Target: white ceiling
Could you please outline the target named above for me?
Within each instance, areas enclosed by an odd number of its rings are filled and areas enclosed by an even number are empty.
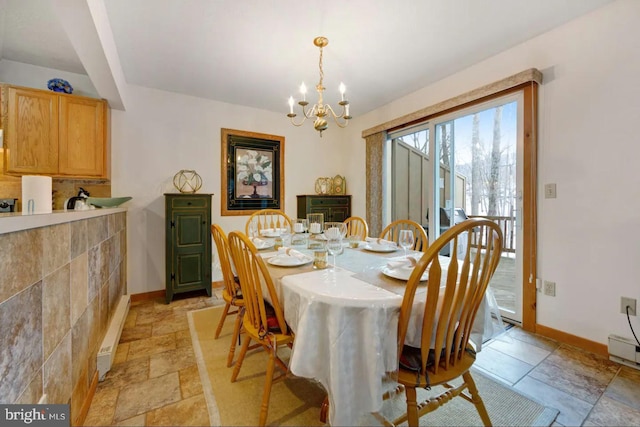
[[[319,77],[318,62],[319,50],[311,42],[321,34],[330,40],[324,51],[325,102],[337,103],[339,82],[345,82],[353,116],[363,114],[610,2],[605,0],[329,0],[311,2],[298,0],[87,0],[101,3],[110,24],[122,72],[127,83],[274,111],[286,112],[288,95],[295,95],[302,80],[312,92]],[[0,0],[0,58],[92,76],[72,46],[77,45],[69,37],[54,10],[60,0]]]

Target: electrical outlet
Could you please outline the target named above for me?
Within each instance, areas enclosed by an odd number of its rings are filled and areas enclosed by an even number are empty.
[[[621,297],[621,305],[620,312],[623,314],[627,314],[627,312],[626,307],[629,306],[629,315],[632,316],[636,316],[636,299],[627,297]]]
[[[556,296],[556,283],[554,282],[544,280],[544,294],[550,296]]]

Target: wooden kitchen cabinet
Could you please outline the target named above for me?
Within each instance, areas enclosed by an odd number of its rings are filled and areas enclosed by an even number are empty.
[[[107,177],[105,169],[105,137],[106,101],[97,99],[66,96],[60,96],[59,113],[59,174],[69,176]]]
[[[211,223],[211,194],[190,194],[166,193],[165,198],[166,246],[166,278],[165,299],[167,304],[171,302],[173,294],[204,289],[210,297],[212,293],[211,284],[211,263],[212,253],[210,229]]]
[[[324,222],[342,222],[351,215],[351,195],[297,195],[297,218],[306,218],[307,213],[324,213]]]
[[[5,147],[5,173],[23,174],[47,174],[52,175],[58,173],[59,150],[59,129],[58,98],[57,94],[50,92],[10,87],[6,87],[3,91],[3,121],[7,120],[5,126],[3,122]]]
[[[69,178],[109,178],[107,163],[108,104],[105,100],[63,94],[42,90],[2,85],[2,112],[5,146],[5,173],[12,175],[41,174]]]

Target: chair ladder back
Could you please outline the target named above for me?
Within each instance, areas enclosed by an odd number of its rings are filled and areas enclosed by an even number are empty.
[[[456,289],[455,304],[449,320],[449,335],[448,348],[451,348],[452,360],[454,364],[462,358],[463,351],[467,344],[463,337],[467,336],[465,327],[457,326],[466,324],[466,312],[464,308],[468,303],[468,296],[470,295],[473,281],[471,278],[473,274],[471,267],[471,233],[467,233],[467,243],[459,278],[459,282]],[[454,251],[454,256],[457,258],[458,245],[456,240]],[[458,320],[456,316],[460,317]]]
[[[428,278],[423,320],[421,327],[421,340],[422,372],[430,371],[437,375],[439,369],[447,370],[462,360],[467,347],[474,321],[490,280],[497,267],[501,253],[502,237],[501,231],[495,223],[485,219],[475,218],[456,225],[445,232],[430,246],[417,264],[407,284],[399,320],[398,333],[399,355],[403,349],[416,290],[423,272],[428,268]],[[442,248],[452,243],[451,258],[444,275],[439,259],[439,253]],[[492,237],[486,239],[486,246],[482,247],[473,244],[473,232],[479,233],[481,242],[486,233]],[[433,363],[427,368],[431,349]],[[463,251],[459,249],[461,242],[466,242]]]
[[[248,237],[240,232],[234,231],[229,234],[229,240],[232,256],[239,274],[241,287],[245,304],[245,308],[250,325],[257,330],[268,331],[267,317],[263,289],[263,284],[269,294],[271,303],[274,309],[278,325],[284,334],[287,330],[284,315],[280,306],[274,286],[263,259],[259,256],[255,247]]]
[[[263,209],[253,213],[246,222],[245,229],[245,234],[249,235],[249,225],[255,222],[258,232],[265,229],[269,229],[284,228],[287,224],[291,229],[292,225],[291,219],[282,211],[274,209]]]
[[[361,240],[365,240],[369,233],[368,226],[366,222],[363,218],[353,216],[343,220],[347,227],[347,236],[358,236]]]
[[[237,289],[230,258],[230,250],[227,237],[221,227],[217,224],[211,224],[211,230],[212,236],[216,247],[221,268],[223,280],[227,293],[233,297],[237,296]]]

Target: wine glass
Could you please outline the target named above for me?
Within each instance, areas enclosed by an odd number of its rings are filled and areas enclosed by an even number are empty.
[[[414,244],[414,235],[412,230],[400,230],[399,232],[399,236],[398,240],[399,244],[404,250],[405,254],[405,259],[407,256],[407,249],[412,248]]]
[[[258,227],[256,223],[255,222],[251,222],[248,227],[248,231],[249,237],[251,241],[255,241],[253,240],[258,237]]]
[[[280,227],[276,229],[278,234],[282,239],[284,247],[285,246],[286,246],[287,239],[292,235],[290,223],[284,222]]]
[[[324,235],[327,240],[335,239],[339,239],[341,244],[345,238],[347,233],[347,226],[342,222],[324,222]],[[341,247],[337,254],[339,255],[343,253],[343,248]]]
[[[342,238],[330,238],[327,242],[326,247],[327,251],[333,256],[333,261],[334,271],[336,268],[336,256],[341,253],[342,249]]]

